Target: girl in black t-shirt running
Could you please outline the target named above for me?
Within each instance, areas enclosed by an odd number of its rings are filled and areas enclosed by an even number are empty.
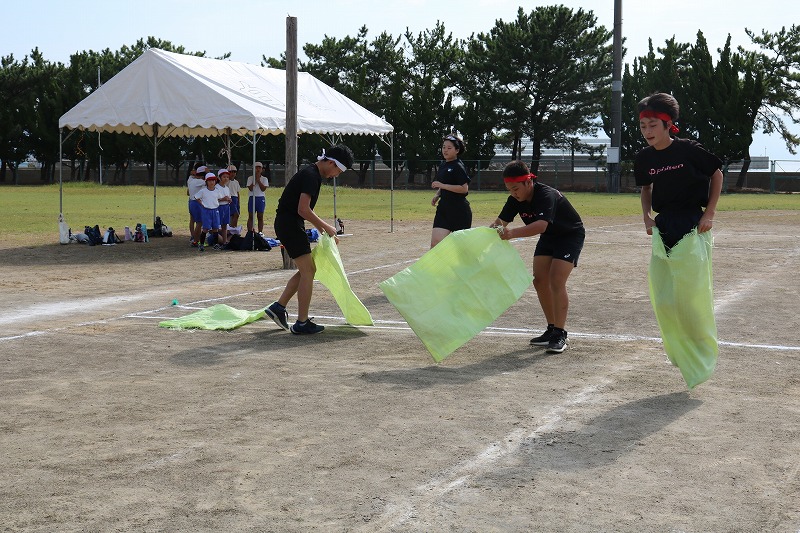
[[[439,167],[436,178],[431,185],[437,191],[430,204],[437,207],[432,230],[431,243],[431,249],[452,232],[470,228],[472,223],[472,213],[470,205],[466,198],[468,194],[470,178],[463,163],[460,159],[465,150],[464,142],[458,137],[454,135],[448,135],[443,139],[441,151],[444,161]]]

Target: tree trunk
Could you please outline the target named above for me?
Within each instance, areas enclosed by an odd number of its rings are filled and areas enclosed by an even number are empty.
[[[532,140],[533,144],[532,149],[532,158],[530,167],[530,171],[535,174],[538,173],[541,156],[541,142],[534,137]]]
[[[511,159],[512,161],[520,159],[521,154],[521,138],[518,132],[515,132],[513,141]]]
[[[743,161],[742,169],[740,171],[739,176],[736,183],[736,188],[740,189],[746,186],[747,180],[747,174],[751,162],[751,158],[750,154],[748,150]]]

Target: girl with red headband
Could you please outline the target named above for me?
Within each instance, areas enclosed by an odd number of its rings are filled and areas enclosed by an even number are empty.
[[[634,173],[637,186],[641,186],[641,201],[645,230],[651,235],[653,226],[657,226],[667,248],[673,247],[685,235],[697,228],[698,233],[709,231],[712,227],[717,203],[721,192],[723,176],[721,170],[722,163],[718,157],[704,149],[702,145],[694,141],[670,136],[679,131],[675,123],[679,115],[679,105],[675,98],[665,93],[656,93],[641,100],[638,105],[641,132],[649,146],[638,153],[635,160]],[[654,219],[651,215],[653,211],[659,213]]]
[[[466,198],[468,194],[470,178],[460,156],[465,152],[465,144],[458,136],[451,134],[445,137],[442,142],[441,152],[444,160],[437,172],[436,178],[431,185],[437,191],[430,204],[437,207],[432,230],[431,243],[431,249],[452,232],[471,228],[472,221],[472,213],[470,205]]]
[[[530,344],[536,346],[547,346],[547,353],[562,353],[567,346],[567,332],[565,328],[569,303],[566,287],[567,279],[577,264],[585,238],[585,230],[580,216],[567,199],[557,190],[537,181],[523,161],[512,161],[504,167],[503,175],[504,183],[510,194],[501,212],[492,225],[498,232],[503,240],[539,235],[533,258],[534,287],[547,322],[547,330],[541,335],[530,340]],[[518,213],[525,226],[512,228],[506,228]]]

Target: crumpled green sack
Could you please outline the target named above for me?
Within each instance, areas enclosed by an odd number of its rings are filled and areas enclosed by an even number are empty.
[[[218,304],[176,319],[163,321],[159,323],[159,327],[175,329],[196,329],[219,330],[231,330],[260,319],[265,316],[264,310],[250,311],[236,309],[224,304]]]
[[[380,284],[381,289],[389,300],[397,309],[437,362],[441,361],[488,326],[518,300],[532,282],[532,276],[516,249],[507,241],[501,240],[493,228],[479,227],[452,233],[413,264]]]
[[[330,291],[341,310],[347,323],[352,325],[369,326],[374,324],[369,312],[352,290],[346,275],[336,243],[328,234],[323,232],[320,236],[317,244],[311,253],[316,267],[315,279],[319,281]]]
[[[717,331],[715,321],[713,303],[712,252],[713,241],[711,231],[698,233],[696,229],[686,235],[667,253],[658,229],[654,226],[652,238],[652,254],[648,272],[648,279],[651,302],[660,328],[665,351],[672,364],[678,367],[689,389],[707,380],[715,370],[718,354]]]

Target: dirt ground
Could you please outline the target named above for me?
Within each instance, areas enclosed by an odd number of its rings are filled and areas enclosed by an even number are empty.
[[[375,318],[375,327],[347,327],[327,289],[316,284],[311,313],[328,328],[321,335],[296,338],[265,319],[230,332],[167,330],[157,323],[221,302],[242,309],[259,309],[276,299],[291,272],[283,269],[279,252],[196,252],[185,235],[115,246],[53,245],[1,250],[0,309],[0,531],[443,531],[800,532],[800,235],[800,212],[734,212],[716,216],[714,262],[716,315],[721,345],[718,367],[711,379],[690,392],[664,355],[647,291],[646,272],[651,246],[638,219],[587,219],[587,240],[579,267],[571,277],[570,347],[561,355],[547,355],[527,342],[543,325],[533,288],[485,331],[437,365],[377,286],[427,251],[429,223],[382,223],[350,221],[339,248],[352,286]],[[514,242],[529,264],[535,239]]]

